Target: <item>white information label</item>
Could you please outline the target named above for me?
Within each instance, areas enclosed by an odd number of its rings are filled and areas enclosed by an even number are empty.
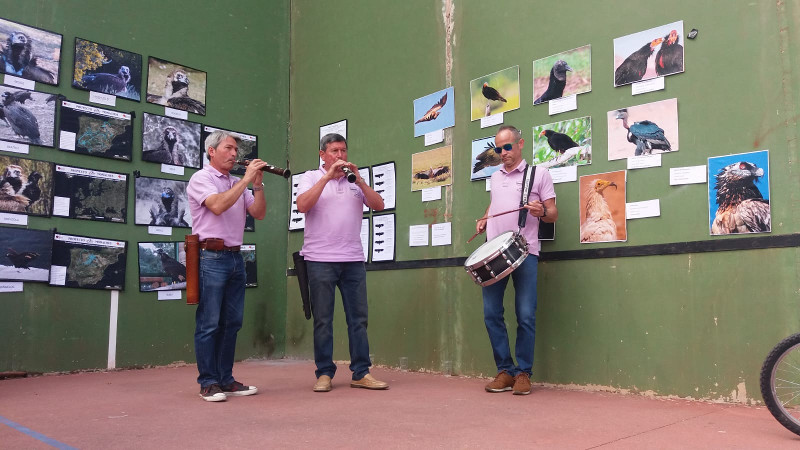
[[[437,130],[424,134],[424,145],[427,146],[443,142],[444,140],[444,129],[439,129],[441,130]]]
[[[661,154],[655,154],[653,155],[647,155],[635,156],[627,158],[627,169],[631,170],[634,169],[638,169],[655,167],[659,167],[662,165],[661,158]]]
[[[369,218],[362,218],[362,224],[360,233],[360,237],[364,256],[364,261],[366,262],[368,258],[369,240]]]
[[[0,150],[17,153],[29,154],[29,144],[16,143],[4,141],[0,141]]]
[[[428,230],[429,226],[426,224],[421,225],[411,225],[409,228],[409,247],[424,246],[428,246]]]
[[[184,175],[184,167],[182,166],[177,166],[173,165],[165,164],[162,163],[161,168],[161,172],[164,173],[172,174],[177,175]]]
[[[101,104],[109,106],[115,106],[116,102],[116,96],[109,94],[102,93],[93,91],[90,91],[89,100],[90,102],[95,103]]]
[[[658,77],[653,79],[632,83],[631,87],[632,91],[632,95],[636,95],[644,93],[651,92],[659,90],[663,90],[665,87],[664,77]]]
[[[60,266],[52,265],[50,271],[50,279],[49,284],[51,285],[64,286],[66,281],[67,267],[65,266]]]
[[[550,174],[554,184],[557,183],[572,182],[577,181],[577,165],[566,167],[549,169]]]
[[[553,115],[577,109],[577,95],[573,94],[573,95],[556,99],[551,100],[548,102],[549,108],[549,115]]]
[[[325,134],[335,133],[340,135],[346,139],[347,137],[347,119],[337,122],[322,126],[319,128],[320,136],[320,140]]]
[[[436,246],[451,245],[451,223],[447,222],[448,223],[442,223],[432,224],[431,228],[432,240],[432,246]]]
[[[188,111],[185,111],[167,107],[165,107],[165,116],[178,119],[187,120],[188,118]]]
[[[4,81],[3,83],[7,85],[29,90],[35,90],[35,83],[34,81],[6,74],[4,77]]]
[[[76,133],[68,131],[60,131],[59,144],[59,148],[64,150],[75,151],[76,145]]]
[[[180,300],[182,297],[182,290],[170,290],[168,291],[158,291],[158,300]]]
[[[24,225],[28,225],[28,215],[13,214],[5,213],[0,213],[0,224]]]
[[[486,117],[482,117],[480,120],[480,127],[485,128],[503,123],[503,119],[504,113],[500,113]]]
[[[164,235],[171,236],[172,232],[172,227],[158,226],[148,226],[148,232],[149,234],[158,235]]]
[[[53,216],[62,216],[67,217],[69,216],[70,198],[66,197],[54,196],[53,211]]]
[[[635,219],[660,216],[660,199],[654,199],[645,201],[626,203],[626,219]]]
[[[437,200],[441,200],[441,193],[442,189],[441,185],[436,187],[422,189],[422,201],[424,202]]]
[[[706,182],[706,165],[701,165],[699,166],[692,166],[672,168],[670,170],[670,185],[678,185],[702,183]]]
[[[485,188],[486,192],[490,192],[491,190],[491,178],[487,178],[485,181]]]
[[[0,281],[0,293],[5,292],[23,292],[23,282],[4,281]]]

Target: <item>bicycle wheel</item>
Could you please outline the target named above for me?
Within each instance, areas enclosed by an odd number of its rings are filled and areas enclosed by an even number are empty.
[[[800,332],[786,338],[776,345],[768,355],[762,367],[760,377],[760,384],[762,396],[767,407],[776,420],[793,433],[800,435]]]

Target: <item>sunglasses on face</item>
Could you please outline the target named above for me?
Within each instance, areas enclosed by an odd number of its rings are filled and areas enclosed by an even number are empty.
[[[494,151],[499,154],[502,153],[503,150],[510,151],[512,150],[513,146],[511,143],[507,143],[500,147],[496,147],[495,146]]]

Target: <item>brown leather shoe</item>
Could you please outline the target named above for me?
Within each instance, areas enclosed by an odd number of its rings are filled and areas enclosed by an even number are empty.
[[[514,383],[514,378],[506,371],[504,370],[497,374],[494,380],[485,386],[485,391],[495,393],[511,390]]]
[[[313,388],[313,392],[329,392],[332,388],[331,377],[327,375],[321,375],[317,380]]]
[[[389,385],[387,383],[374,379],[370,374],[366,374],[364,377],[359,380],[355,380],[351,381],[351,388],[362,388],[376,390],[381,390],[388,389]]]
[[[531,393],[531,383],[528,375],[524,372],[520,372],[515,378],[515,381],[513,387],[513,395],[527,395]]]

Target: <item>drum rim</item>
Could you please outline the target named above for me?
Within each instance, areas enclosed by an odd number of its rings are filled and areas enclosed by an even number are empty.
[[[509,248],[511,243],[515,241],[516,232],[509,230],[484,243],[472,252],[472,253],[466,260],[464,264],[466,268],[473,268],[476,264],[481,263],[480,265],[485,265],[487,261],[492,259],[500,254],[504,250]],[[496,249],[491,253],[482,259],[470,263],[470,259],[484,247],[495,242],[496,241],[503,242],[503,246]],[[508,241],[503,241],[501,238],[510,233],[510,236],[506,237]]]

